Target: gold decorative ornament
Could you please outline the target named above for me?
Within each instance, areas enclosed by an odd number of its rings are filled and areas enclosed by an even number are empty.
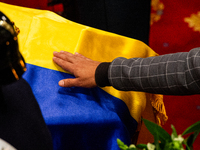
[[[150,25],[154,24],[153,23],[158,21],[159,19],[160,21],[161,16],[163,13],[164,8],[164,4],[161,2],[159,1],[161,0],[152,0],[151,3],[151,12],[150,21]]]
[[[188,25],[191,29],[192,27],[194,31],[196,31],[200,32],[200,11],[198,12],[196,13],[198,14],[191,14],[191,16],[189,17],[184,18],[184,20],[187,24],[188,22]]]

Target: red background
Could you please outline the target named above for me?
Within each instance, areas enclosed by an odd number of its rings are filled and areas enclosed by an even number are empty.
[[[184,18],[191,17],[191,14],[197,14],[200,10],[200,0],[191,0],[193,1],[187,0],[162,0],[164,7],[160,20],[154,22],[150,29],[150,47],[160,55],[169,53],[182,52],[187,52],[191,49],[196,47],[200,47],[200,31],[195,31],[189,27],[187,22],[184,21]],[[169,118],[167,122],[163,127],[170,133],[172,132],[171,128],[171,124],[173,124],[177,130],[177,133],[180,134],[188,127],[194,123],[200,120],[200,95],[194,95],[192,96],[164,96],[164,101],[167,113]],[[200,135],[196,140],[194,146],[194,150],[200,149]],[[200,26],[200,15],[197,26]]]
[[[161,17],[157,22],[152,23],[150,30],[150,40],[149,44],[151,48],[159,54],[165,54],[170,53],[181,52],[185,51],[186,52],[195,47],[200,47],[200,31],[195,31],[187,25],[189,24],[184,21],[184,17],[191,17],[192,14],[197,14],[200,10],[200,1],[198,0],[165,0],[156,1],[163,4],[164,8],[161,10],[152,10],[152,12],[157,12]],[[178,134],[180,134],[188,127],[194,123],[200,120],[200,95],[195,95],[193,96],[164,96],[164,100],[167,113],[169,118],[167,122],[163,127],[165,129],[171,134],[172,130],[171,129],[171,123],[175,126]],[[47,5],[47,0],[39,0],[41,1],[33,0],[0,0],[2,2],[8,3],[16,5],[34,8],[41,9],[45,9],[53,11],[59,13],[63,11],[63,8],[61,4],[49,7]],[[200,149],[200,135],[195,142],[194,146],[194,150]],[[197,24],[200,28],[200,15]]]

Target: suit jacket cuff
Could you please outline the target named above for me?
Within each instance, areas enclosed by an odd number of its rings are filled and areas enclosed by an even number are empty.
[[[108,71],[110,64],[110,62],[104,62],[100,64],[99,65],[96,70],[95,75],[95,80],[97,85],[101,87],[110,86],[110,84],[108,78]]]

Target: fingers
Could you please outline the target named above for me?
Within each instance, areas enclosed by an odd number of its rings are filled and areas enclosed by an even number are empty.
[[[75,66],[83,64],[80,62],[91,61],[90,59],[76,52],[75,54],[70,53],[65,51],[61,51],[59,52],[53,52],[54,58],[53,56],[53,60],[54,62],[65,70],[71,72],[73,74],[74,74],[74,70],[77,69]]]
[[[53,61],[59,66],[63,68],[63,69],[72,73],[73,73],[73,65],[69,62],[62,59],[58,57],[53,57]]]
[[[67,78],[69,79],[65,79],[61,80],[58,82],[59,86],[64,87],[84,87],[87,88],[92,86],[88,85],[81,84],[80,80],[77,78]]]
[[[68,52],[64,51],[56,52],[55,50],[53,53],[54,57],[56,57],[69,62],[72,62],[73,58],[74,60],[74,55]]]
[[[91,82],[92,81],[87,82],[89,81],[85,81],[85,82],[80,80],[79,78],[67,78],[69,79],[64,79],[59,81],[58,84],[59,86],[64,87],[81,87],[88,88],[92,88],[97,86],[95,81]]]
[[[77,87],[78,85],[76,78],[74,79],[66,79],[60,80],[58,84],[60,85],[58,86],[65,87]]]
[[[74,87],[72,86],[79,87],[85,87],[87,88],[96,86],[96,84],[94,76],[96,68],[99,64],[101,62],[94,61],[78,53],[72,54],[68,52],[60,51],[62,52],[54,52],[53,55],[54,55],[53,60],[56,64],[65,70],[70,72],[76,77],[72,79],[64,79],[60,81],[59,82],[58,84],[62,87]]]

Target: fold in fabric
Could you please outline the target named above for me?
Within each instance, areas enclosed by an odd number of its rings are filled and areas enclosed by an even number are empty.
[[[97,61],[108,62],[112,61],[115,57],[124,57],[128,58],[135,57],[146,57],[155,56],[159,55],[142,42],[137,40],[118,35],[93,28],[70,21],[50,11],[33,9],[10,5],[4,3],[0,3],[0,10],[4,13],[11,19],[20,30],[18,38],[20,50],[27,63],[27,71],[23,77],[28,81],[39,104],[45,120],[50,129],[57,149],[67,144],[62,144],[68,140],[69,145],[73,145],[75,139],[85,139],[85,144],[93,143],[92,146],[95,146],[94,142],[98,140],[103,140],[103,145],[102,149],[112,149],[107,145],[111,144],[113,149],[117,147],[116,138],[124,139],[125,143],[130,143],[130,139],[134,133],[137,127],[137,123],[140,122],[141,116],[146,106],[146,101],[151,101],[156,111],[154,115],[158,118],[157,123],[166,121],[167,117],[164,106],[162,95],[151,95],[147,93],[139,92],[125,92],[119,91],[111,87],[89,89],[77,88],[62,88],[57,85],[58,81],[64,78],[74,77],[52,62],[53,52],[63,50],[73,53],[77,52],[89,58]],[[77,132],[69,133],[73,129],[73,124]],[[89,135],[89,129],[92,129]],[[98,128],[102,130],[97,132]],[[84,142],[79,146],[84,144]]]

